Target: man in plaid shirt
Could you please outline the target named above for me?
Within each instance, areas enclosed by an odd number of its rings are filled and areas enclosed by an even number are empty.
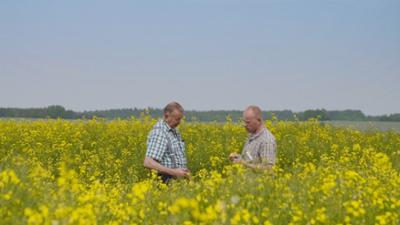
[[[147,168],[157,170],[162,180],[166,183],[173,178],[189,178],[190,171],[187,168],[187,162],[185,152],[185,144],[180,134],[176,129],[180,122],[183,116],[183,108],[178,102],[170,102],[164,109],[163,119],[157,122],[149,134],[147,142],[147,149],[144,161],[144,166]]]
[[[248,133],[250,134],[245,144],[241,154],[235,153],[231,153],[228,158],[235,163],[240,163],[250,168],[255,169],[271,169],[274,164],[275,166],[276,158],[276,142],[275,138],[271,132],[264,126],[264,122],[262,118],[262,112],[260,108],[256,106],[250,106],[244,111],[243,115],[244,125]]]

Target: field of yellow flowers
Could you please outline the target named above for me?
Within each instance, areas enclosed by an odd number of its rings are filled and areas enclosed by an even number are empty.
[[[240,151],[246,138],[246,132],[240,125],[228,121],[224,123],[183,123],[179,128],[186,143],[189,166],[194,179],[176,181],[167,186],[158,182],[156,176],[142,167],[146,146],[147,134],[156,120],[145,117],[140,119],[106,121],[95,119],[88,121],[45,120],[39,121],[20,121],[0,120],[0,224],[45,224],[52,225],[75,224],[152,224],[217,224],[400,224],[400,134],[393,132],[364,132],[321,124],[317,121],[295,122],[267,121],[266,125],[278,139],[278,163],[273,173],[257,172],[229,163],[227,157],[231,151]]]

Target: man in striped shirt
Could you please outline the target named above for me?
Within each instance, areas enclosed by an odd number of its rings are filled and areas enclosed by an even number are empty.
[[[271,169],[276,162],[276,142],[275,138],[271,132],[264,126],[264,122],[262,116],[262,112],[260,108],[256,106],[249,106],[243,113],[244,126],[249,134],[249,136],[245,144],[241,154],[235,153],[231,153],[228,158],[233,162],[242,164],[250,168],[255,169]]]
[[[170,102],[164,109],[163,119],[157,122],[150,132],[148,137],[146,155],[144,161],[144,166],[147,168],[156,170],[162,179],[166,184],[171,178],[189,178],[189,171],[187,168],[187,162],[185,152],[185,144],[180,134],[176,128],[180,123],[183,116],[183,108],[178,102]]]

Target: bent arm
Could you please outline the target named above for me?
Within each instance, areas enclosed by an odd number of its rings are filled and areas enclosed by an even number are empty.
[[[175,176],[174,171],[173,169],[166,167],[162,165],[152,158],[147,156],[146,156],[144,160],[144,167],[148,168],[149,169],[153,169],[159,171],[160,173],[167,174],[173,176]]]
[[[149,169],[153,169],[163,174],[165,174],[177,177],[185,177],[190,178],[189,170],[181,168],[174,168],[176,169],[166,167],[162,165],[152,158],[147,156],[146,155],[143,166]]]
[[[269,164],[268,165],[262,164],[252,164],[245,161],[241,161],[241,165],[242,164],[245,166],[254,170],[272,170],[273,165]]]

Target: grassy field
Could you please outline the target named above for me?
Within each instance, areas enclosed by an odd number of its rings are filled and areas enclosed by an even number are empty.
[[[246,138],[246,133],[241,125],[230,123],[184,123],[179,127],[186,143],[189,167],[192,171],[193,180],[177,180],[168,186],[161,184],[154,174],[143,168],[147,134],[156,121],[149,118],[107,121],[100,120],[80,121],[50,120],[26,121],[0,120],[0,224],[156,224],[353,224],[400,224],[400,134],[396,132],[366,132],[323,124],[316,121],[300,122],[287,122],[267,121],[266,125],[278,139],[278,162],[273,173],[248,170],[238,165],[231,165],[227,158],[231,151],[240,151]]]

